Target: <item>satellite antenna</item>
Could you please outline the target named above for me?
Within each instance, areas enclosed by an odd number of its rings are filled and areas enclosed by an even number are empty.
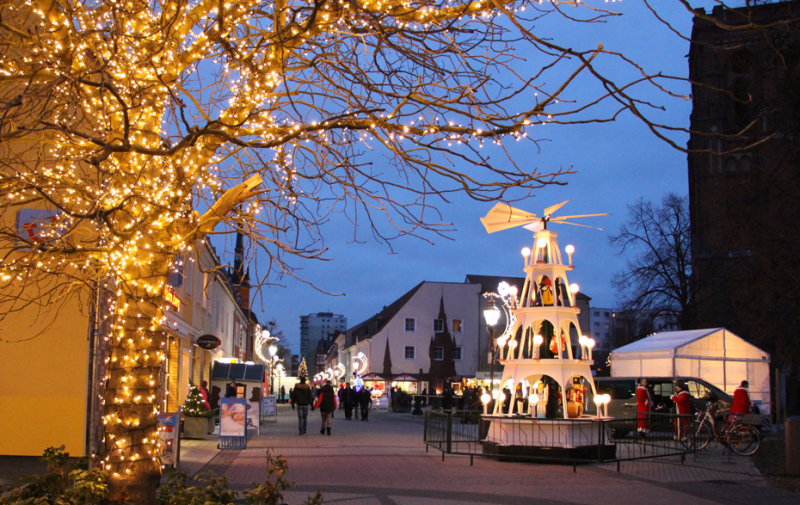
[[[488,233],[492,233],[520,226],[534,232],[547,228],[547,222],[591,228],[603,229],[568,221],[570,219],[609,215],[604,213],[564,216],[553,217],[553,214],[570,201],[566,200],[555,205],[545,208],[542,216],[515,208],[503,203],[497,203],[481,220]]]

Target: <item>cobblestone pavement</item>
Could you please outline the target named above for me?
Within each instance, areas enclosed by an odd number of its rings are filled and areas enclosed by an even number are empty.
[[[180,469],[192,475],[209,469],[227,477],[233,489],[242,490],[266,478],[268,452],[285,457],[289,465],[288,478],[298,486],[284,494],[291,505],[299,504],[317,491],[322,492],[326,504],[356,505],[545,504],[690,504],[763,505],[800,504],[800,495],[769,488],[750,460],[713,446],[682,463],[678,457],[631,461],[611,464],[572,466],[535,463],[515,463],[477,457],[471,466],[469,456],[445,455],[432,449],[427,453],[423,442],[423,419],[409,414],[372,413],[369,422],[344,420],[341,411],[336,412],[331,437],[319,434],[320,419],[317,412],[309,413],[308,435],[298,437],[296,417],[288,405],[279,405],[277,421],[263,423],[260,434],[252,434],[245,450],[216,450],[216,440],[182,440]]]

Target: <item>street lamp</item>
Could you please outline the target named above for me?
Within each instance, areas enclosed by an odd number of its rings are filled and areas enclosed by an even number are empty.
[[[498,322],[500,315],[500,311],[494,304],[493,298],[489,297],[489,307],[483,311],[490,338],[491,354],[490,377],[490,391],[493,392],[494,388],[494,384],[493,380],[494,376],[495,352],[494,327]]]
[[[269,392],[270,396],[273,392],[273,386],[274,382],[273,377],[273,361],[278,350],[277,346],[273,344],[268,347],[269,355],[270,353],[269,368],[270,377]]]

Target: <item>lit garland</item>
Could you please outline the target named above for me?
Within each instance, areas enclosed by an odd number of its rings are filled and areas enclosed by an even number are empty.
[[[317,223],[350,199],[383,212],[396,204],[385,191],[407,187],[414,207],[426,208],[426,196],[446,194],[431,177],[455,182],[455,188],[483,198],[501,195],[508,189],[544,184],[553,177],[522,169],[493,169],[479,149],[485,141],[502,149],[504,140],[523,140],[533,126],[559,122],[562,89],[524,79],[518,90],[490,80],[491,69],[507,67],[502,58],[466,55],[461,49],[473,43],[490,45],[507,27],[502,20],[533,8],[542,13],[541,1],[326,0],[266,3],[249,0],[223,3],[207,0],[151,4],[130,0],[63,5],[50,0],[22,1],[5,7],[1,35],[9,50],[0,55],[0,72],[5,78],[0,97],[5,106],[1,148],[8,162],[0,175],[0,201],[7,211],[36,206],[58,211],[53,219],[30,228],[31,235],[7,233],[6,245],[12,252],[0,263],[0,281],[5,286],[23,286],[36,274],[66,275],[65,293],[89,279],[105,282],[114,289],[104,400],[105,447],[104,466],[117,486],[129,476],[159,473],[157,416],[166,348],[164,293],[176,258],[190,258],[194,245],[236,207],[235,219],[252,229],[265,229],[278,251],[270,258],[285,272],[283,256],[323,257],[314,233]],[[360,150],[384,149],[398,165],[398,179],[368,187],[381,176],[353,160]],[[439,150],[487,169],[486,181],[427,158]],[[415,233],[423,219],[400,209],[402,219],[390,221],[402,233]],[[309,247],[283,235],[299,229],[312,235]],[[504,108],[526,92],[528,109],[509,113]],[[209,206],[229,187],[224,204],[201,216],[193,209]],[[580,55],[576,75],[599,50]],[[358,374],[369,368],[362,353],[353,367]],[[253,200],[255,191],[254,172],[267,181]],[[556,7],[563,3],[580,9],[580,0],[551,2]],[[420,188],[408,188],[409,177],[421,178]],[[318,208],[316,220],[303,214],[309,206]],[[547,42],[530,37],[535,44],[557,53]],[[327,81],[330,72],[351,85]],[[281,215],[260,217],[262,207]],[[601,11],[590,7],[591,20]]]

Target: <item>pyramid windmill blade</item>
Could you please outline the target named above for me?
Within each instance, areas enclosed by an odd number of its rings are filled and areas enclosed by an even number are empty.
[[[587,225],[566,221],[562,221],[561,218],[556,218],[551,220],[552,223],[563,224],[572,225],[582,227],[597,229],[602,231],[602,228]]]
[[[558,210],[567,203],[569,202],[569,199],[558,204],[548,207],[544,210],[544,216],[542,216],[546,219],[549,218],[552,214]]]
[[[605,216],[609,214],[607,213],[599,213],[595,214],[575,215],[565,216],[561,216],[552,219],[553,221],[577,218],[590,217],[601,216]]]
[[[489,234],[519,226],[525,225],[540,219],[535,214],[520,210],[503,203],[498,203],[480,220]]]

